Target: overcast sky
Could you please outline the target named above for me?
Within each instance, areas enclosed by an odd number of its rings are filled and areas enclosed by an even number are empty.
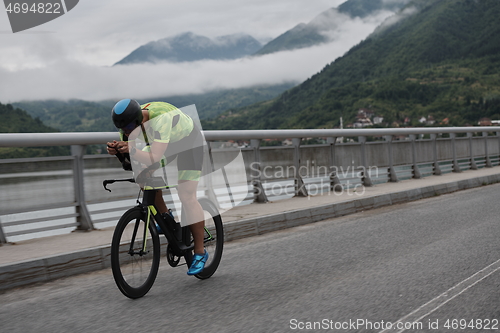
[[[200,61],[193,63],[150,65],[111,66],[140,45],[188,31],[211,38],[240,32],[249,34],[263,42],[274,38],[302,22],[307,23],[323,11],[341,4],[345,0],[176,0],[150,0],[134,1],[112,0],[80,0],[76,7],[66,14],[50,22],[25,31],[13,34],[10,27],[6,11],[0,9],[0,103],[8,103],[22,100],[56,98],[63,99],[75,98],[89,100],[132,98],[198,93],[219,88],[236,88],[260,84],[274,84],[286,81],[302,81],[313,75],[369,35],[380,22],[391,14],[386,12],[364,20],[358,19],[353,20],[339,16],[340,28],[333,43],[307,49],[228,61]]]

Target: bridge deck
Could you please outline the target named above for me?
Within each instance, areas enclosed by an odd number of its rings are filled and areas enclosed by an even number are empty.
[[[223,218],[225,225],[226,241],[242,238],[314,222],[337,216],[345,215],[364,210],[426,198],[461,190],[500,182],[500,167],[494,167],[448,174],[379,185],[337,193],[332,192],[326,194],[308,197],[299,197],[263,204],[254,204],[234,208],[224,213]],[[7,289],[32,283],[49,281],[58,278],[105,268],[109,268],[109,245],[111,240],[113,229],[105,229],[88,232],[75,232],[70,234],[36,239],[0,246],[0,290]]]

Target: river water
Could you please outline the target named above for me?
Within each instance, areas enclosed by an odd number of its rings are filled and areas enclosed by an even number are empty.
[[[75,197],[72,170],[53,170],[18,173],[0,173],[0,222],[9,242],[16,242],[32,238],[68,233],[76,229],[76,217],[56,218],[53,217],[75,213]],[[133,174],[118,168],[93,168],[84,170],[85,200],[95,228],[112,228],[126,209],[135,206],[140,190],[137,184],[125,182],[108,185],[112,192],[105,191],[101,183],[106,179],[120,179],[131,178]],[[240,161],[233,164],[229,163],[223,168],[211,173],[210,182],[206,178],[200,181],[198,196],[207,196],[206,188],[213,188],[217,200],[222,211],[230,209],[236,205],[250,204],[253,200],[253,190],[250,179]],[[275,201],[293,197],[295,193],[294,179],[282,179],[263,183],[269,200]],[[304,179],[309,195],[315,195],[329,190],[330,182],[328,177],[318,176]],[[180,205],[175,190],[170,193],[164,193],[166,204],[176,212],[180,212]],[[360,186],[360,179],[340,179],[345,188]],[[176,184],[176,169],[167,167],[166,171],[169,184]],[[67,224],[71,226],[54,230],[31,233],[29,231],[52,226],[62,226]],[[22,221],[40,219],[41,221],[26,223]],[[49,208],[55,205],[64,206],[60,208]],[[110,209],[115,211],[101,212]]]

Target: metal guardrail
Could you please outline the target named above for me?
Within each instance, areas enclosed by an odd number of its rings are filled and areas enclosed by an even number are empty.
[[[440,175],[443,162],[449,162],[452,172],[460,172],[464,162],[473,170],[478,167],[472,145],[474,134],[480,134],[479,139],[484,139],[484,166],[488,167],[492,166],[492,159],[500,164],[500,127],[436,127],[434,128],[402,128],[380,129],[328,129],[278,130],[204,131],[205,138],[209,144],[209,151],[212,158],[211,142],[234,140],[250,140],[253,164],[251,179],[254,190],[253,197],[254,202],[264,202],[268,200],[263,184],[261,169],[262,165],[261,155],[263,150],[261,144],[263,139],[292,139],[294,180],[295,196],[308,196],[307,190],[300,173],[302,139],[311,138],[325,138],[327,142],[324,146],[328,151],[328,164],[334,167],[337,163],[336,149],[343,144],[337,142],[337,138],[357,138],[356,146],[359,146],[360,164],[365,171],[370,169],[367,160],[367,145],[372,144],[367,142],[367,137],[378,137],[383,139],[386,146],[388,159],[386,176],[389,181],[398,181],[398,175],[394,163],[393,147],[395,143],[393,139],[397,136],[406,136],[407,142],[411,142],[411,159],[406,166],[411,169],[411,177],[420,178],[422,174],[417,160],[416,143],[422,141],[418,139],[418,135],[429,135],[433,148],[432,162],[427,164],[431,174]],[[74,199],[71,203],[62,205],[75,207],[75,213],[70,215],[76,218],[76,223],[72,224],[79,230],[92,230],[94,226],[87,207],[84,189],[84,154],[86,145],[102,144],[119,138],[116,132],[86,133],[18,133],[0,134],[0,147],[71,146],[71,157],[65,157],[72,160],[73,170]],[[449,139],[453,153],[450,161],[438,160],[437,143],[439,136],[445,133],[449,134]],[[456,150],[457,134],[467,134],[466,138],[461,138],[469,141],[470,156],[464,160],[463,156],[459,160]],[[488,149],[488,143],[489,133],[494,133],[498,139],[498,153],[494,159]],[[329,191],[335,191],[342,187],[338,175],[333,171],[328,175],[330,184]],[[373,186],[370,172],[363,172],[361,176],[361,181],[364,186]],[[0,243],[7,242],[7,235],[3,231],[0,222]],[[41,220],[36,218],[23,222],[35,222]]]
[[[368,129],[301,129],[279,130],[225,130],[203,131],[206,141],[249,140],[253,139],[258,140],[270,138],[276,139],[328,137],[354,137],[387,136],[454,133],[500,133],[500,126],[489,126],[487,127],[443,127]],[[119,138],[117,132],[78,132],[76,133],[4,133],[0,134],[0,147],[27,147],[46,146],[83,145],[99,144]]]

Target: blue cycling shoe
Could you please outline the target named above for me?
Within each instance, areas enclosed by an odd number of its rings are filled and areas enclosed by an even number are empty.
[[[158,234],[163,234],[163,232],[159,225],[157,224],[156,223],[156,227]]]
[[[205,264],[208,259],[209,255],[205,249],[204,255],[194,254],[191,265],[187,273],[189,275],[195,275],[200,273],[203,271]]]

